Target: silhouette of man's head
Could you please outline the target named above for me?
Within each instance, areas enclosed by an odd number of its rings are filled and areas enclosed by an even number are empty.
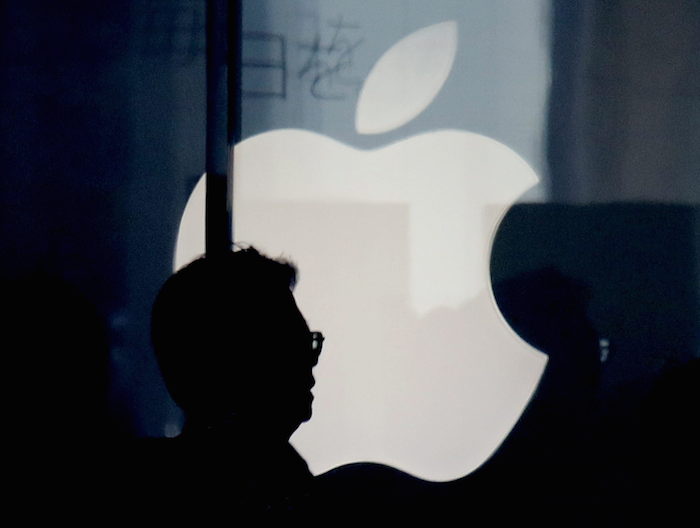
[[[311,371],[317,360],[319,351],[292,294],[297,274],[294,266],[288,262],[267,258],[252,247],[219,255],[199,258],[169,278],[157,296],[152,312],[152,342],[164,379],[173,399],[186,413],[188,418],[203,421],[232,416],[267,433],[291,435],[300,423],[311,418],[311,390],[314,383]]]

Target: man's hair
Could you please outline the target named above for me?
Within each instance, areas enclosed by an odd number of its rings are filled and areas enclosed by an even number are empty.
[[[253,246],[218,255],[201,257],[180,270],[167,280],[157,296],[152,310],[151,329],[152,344],[166,385],[174,401],[185,410],[206,406],[222,398],[222,391],[236,382],[231,376],[245,376],[250,365],[261,360],[254,348],[256,341],[269,329],[265,327],[281,295],[293,289],[298,274],[293,264],[283,260],[275,260],[260,254]]]

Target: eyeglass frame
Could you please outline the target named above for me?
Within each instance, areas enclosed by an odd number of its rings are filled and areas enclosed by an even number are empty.
[[[316,353],[320,354],[322,350],[323,346],[323,342],[325,341],[325,337],[323,335],[320,331],[310,331],[311,350]]]

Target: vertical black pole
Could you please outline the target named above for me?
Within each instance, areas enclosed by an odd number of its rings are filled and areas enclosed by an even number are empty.
[[[233,148],[241,139],[241,60],[242,38],[242,19],[241,0],[229,0],[229,34],[228,75],[228,128],[229,158],[229,171],[230,177],[229,182],[230,190],[227,196],[229,197],[228,210],[232,211],[233,182],[235,178],[234,167],[234,152]],[[235,224],[231,229],[230,237],[235,235]],[[229,221],[229,227],[233,223]]]
[[[207,12],[206,37],[206,79],[207,103],[206,158],[206,205],[205,246],[207,254],[223,253],[229,249],[232,241],[231,222],[231,173],[229,163],[229,141],[231,137],[231,121],[238,122],[238,115],[231,115],[233,108],[229,108],[229,68],[237,72],[238,64],[229,64],[229,34],[232,28],[238,33],[238,29],[229,27],[231,21],[229,7],[235,12],[239,10],[237,5],[229,5],[229,0],[207,0],[206,5]]]

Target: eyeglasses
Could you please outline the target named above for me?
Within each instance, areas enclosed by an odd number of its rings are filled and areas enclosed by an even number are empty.
[[[322,352],[323,343],[325,339],[322,333],[318,331],[314,331],[310,333],[311,341],[311,350],[318,355]]]

